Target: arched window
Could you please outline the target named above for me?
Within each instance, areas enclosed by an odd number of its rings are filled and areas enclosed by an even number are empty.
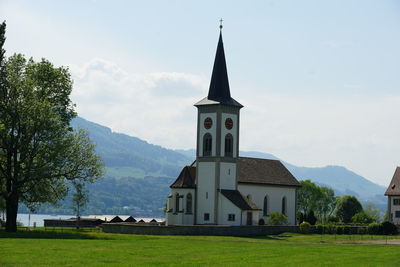
[[[186,197],[186,213],[191,214],[192,212],[192,194],[190,193],[188,193]]]
[[[230,133],[225,136],[225,157],[232,157],[233,155],[233,137]]]
[[[249,200],[253,199],[252,198],[250,194],[249,194],[245,197]]]
[[[175,213],[178,213],[180,208],[179,205],[179,199],[180,197],[178,193],[175,195]]]
[[[211,156],[212,146],[212,138],[211,134],[207,133],[206,133],[203,138],[203,156]]]
[[[286,197],[283,197],[282,200],[282,214],[286,215]]]
[[[264,198],[263,214],[263,216],[267,216],[268,214],[268,197],[267,194]]]

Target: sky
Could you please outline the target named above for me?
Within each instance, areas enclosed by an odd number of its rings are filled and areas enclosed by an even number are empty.
[[[45,57],[57,66],[68,66],[75,84],[71,97],[79,116],[109,127],[114,131],[138,137],[151,143],[174,149],[195,148],[197,111],[193,104],[207,95],[219,32],[219,19],[223,19],[223,35],[231,93],[234,98],[245,106],[241,111],[240,150],[271,153],[287,162],[301,166],[318,167],[329,165],[341,165],[376,183],[387,186],[394,173],[396,166],[400,166],[400,1],[394,0],[282,1],[121,1],[97,1],[93,0],[45,1],[0,0],[0,21],[6,20],[7,27],[5,48],[8,56],[18,52],[38,60]]]

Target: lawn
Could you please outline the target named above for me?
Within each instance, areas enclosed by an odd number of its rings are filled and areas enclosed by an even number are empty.
[[[230,266],[259,265],[273,266],[400,266],[400,245],[389,245],[400,241],[390,240],[397,237],[391,237],[386,245],[386,237],[356,236],[329,236],[292,234],[288,233],[279,235],[253,238],[194,236],[154,236],[111,234],[103,233],[66,231],[60,232],[41,231],[9,233],[0,230],[0,266],[48,266],[63,265],[67,266],[108,265],[122,266],[143,265],[173,266],[180,265],[202,266],[207,265]]]

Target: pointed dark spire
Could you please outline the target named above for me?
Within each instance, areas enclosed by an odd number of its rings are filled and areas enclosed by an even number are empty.
[[[222,37],[222,32],[220,32],[219,40],[216,53],[213,69],[210,86],[209,88],[208,99],[213,100],[219,101],[228,100],[231,98],[226,63],[223,44]]]
[[[222,36],[222,20],[221,22],[219,39],[213,68],[209,90],[208,97],[195,104],[196,106],[203,105],[217,104],[230,105],[234,106],[243,107],[241,104],[236,101],[231,97],[228,77],[225,56],[223,43]]]

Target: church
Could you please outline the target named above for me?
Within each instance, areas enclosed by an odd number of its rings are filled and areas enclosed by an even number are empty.
[[[208,96],[195,104],[198,110],[197,123],[197,137],[196,160],[189,166],[185,166],[177,178],[170,187],[171,191],[167,198],[166,225],[235,225],[233,226],[268,224],[269,214],[273,212],[279,212],[287,216],[289,225],[296,225],[296,191],[301,185],[296,179],[280,161],[255,158],[239,157],[239,141],[240,111],[243,106],[231,97],[222,38],[221,25],[220,34],[211,79]]]

